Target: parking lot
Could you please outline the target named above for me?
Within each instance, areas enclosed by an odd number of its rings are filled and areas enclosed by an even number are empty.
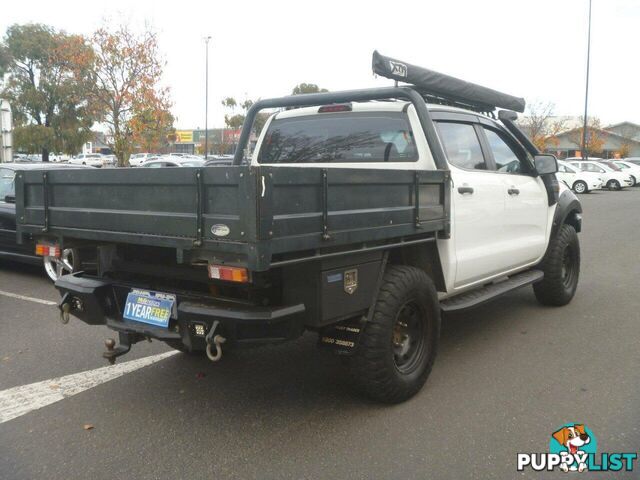
[[[0,424],[0,479],[130,478],[515,478],[517,452],[548,452],[550,433],[566,422],[586,423],[593,430],[600,451],[635,452],[640,448],[640,297],[637,284],[640,267],[640,187],[618,192],[602,191],[582,196],[584,211],[581,281],[574,301],[564,309],[539,306],[528,287],[473,311],[444,318],[440,353],[426,387],[412,400],[396,406],[381,406],[354,395],[340,359],[315,349],[316,335],[307,335],[299,342],[231,353],[218,364],[178,353],[127,373]],[[6,262],[0,268],[0,391],[103,367],[103,340],[113,334],[103,327],[90,327],[73,318],[67,326],[60,324],[54,305],[58,295],[40,269]],[[163,343],[138,344],[117,365],[169,351]],[[534,478],[545,476],[528,470],[523,476]],[[15,293],[32,299],[6,296]]]

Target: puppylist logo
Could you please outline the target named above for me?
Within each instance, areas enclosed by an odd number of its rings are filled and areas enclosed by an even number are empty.
[[[564,472],[583,472],[587,471],[598,472],[612,472],[633,471],[638,459],[638,453],[613,453],[603,452],[597,455],[597,441],[591,430],[586,425],[569,423],[564,425],[551,434],[549,444],[549,453],[517,453],[517,470],[522,471],[529,468],[535,471],[553,471],[558,469]]]

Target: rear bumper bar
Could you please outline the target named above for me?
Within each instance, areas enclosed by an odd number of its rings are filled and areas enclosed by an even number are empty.
[[[67,303],[70,314],[90,325],[106,325],[113,330],[140,338],[144,337],[181,343],[191,350],[204,350],[206,343],[203,335],[197,335],[196,325],[203,325],[207,333],[215,321],[219,322],[222,333],[231,343],[268,343],[287,340],[301,335],[304,327],[305,304],[282,306],[258,306],[237,302],[216,300],[202,297],[177,294],[177,318],[171,318],[168,329],[123,319],[122,314],[127,293],[132,288],[145,288],[140,286],[125,285],[105,279],[87,276],[82,272],[60,277],[55,285],[62,295],[59,305],[60,310]]]

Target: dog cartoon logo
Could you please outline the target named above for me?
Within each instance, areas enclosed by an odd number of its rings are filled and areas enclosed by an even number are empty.
[[[552,440],[550,446],[553,453],[560,453],[562,456],[562,462],[559,467],[563,472],[573,471],[584,472],[587,468],[587,461],[588,453],[585,449],[594,450],[596,448],[589,448],[592,441],[592,436],[584,424],[567,424],[552,434]],[[554,445],[553,439],[557,443]]]
[[[598,452],[598,442],[592,431],[583,423],[566,423],[560,428],[555,430],[549,437],[549,452],[517,452],[517,472],[523,472],[526,468],[538,472],[561,470],[565,472],[633,472],[638,460],[639,454],[635,452],[622,452],[614,451]]]

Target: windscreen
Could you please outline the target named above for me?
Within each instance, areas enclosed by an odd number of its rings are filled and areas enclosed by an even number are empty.
[[[621,171],[621,168],[617,165],[612,162],[602,162],[604,165],[608,166],[611,170],[616,171]]]
[[[269,126],[259,153],[258,162],[267,164],[290,163],[401,162],[417,161],[418,156],[413,134],[406,114],[401,112],[344,112],[340,113],[322,113],[314,115],[279,119],[274,119]]]

